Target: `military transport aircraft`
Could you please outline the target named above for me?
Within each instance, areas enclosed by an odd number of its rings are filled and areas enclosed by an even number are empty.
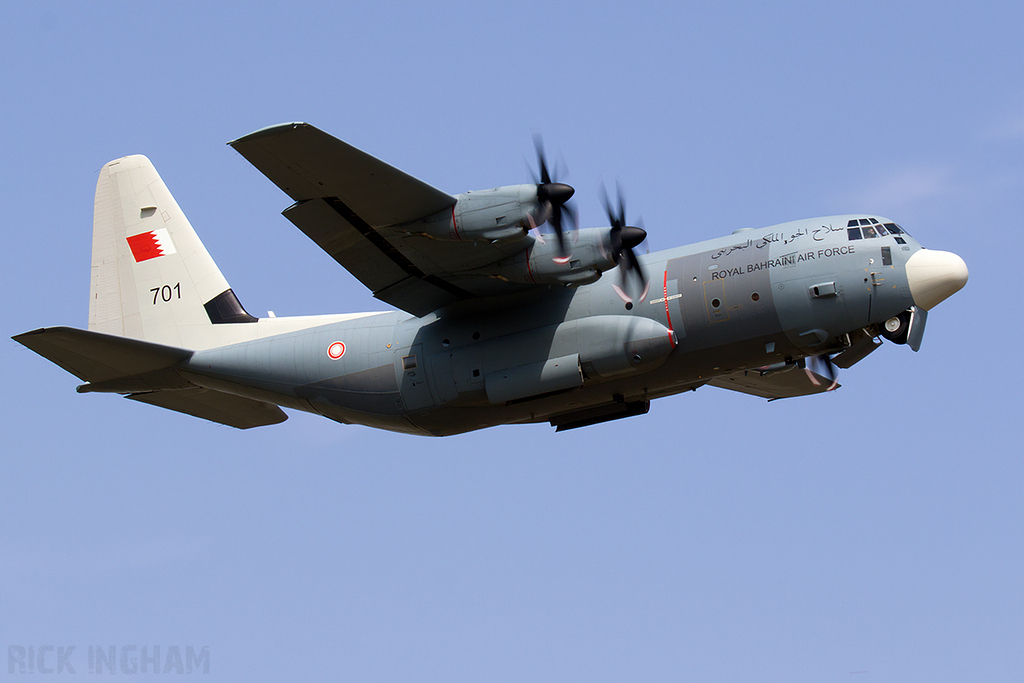
[[[952,253],[925,249],[894,221],[866,213],[815,218],[741,231],[700,243],[637,256],[646,231],[627,224],[622,202],[607,202],[609,227],[573,228],[572,187],[552,180],[541,146],[538,181],[451,196],[303,122],[265,128],[229,143],[294,201],[282,214],[395,311],[257,319],[245,310],[148,159],[133,155],[109,162],[100,173],[95,200],[88,331],[67,327],[41,328],[13,338],[85,381],[78,392],[106,392],[243,429],[285,421],[281,406],[323,415],[336,421],[422,435],[450,435],[501,424],[545,422],[563,430],[645,413],[652,399],[712,385],[774,400],[836,389],[834,366],[848,369],[887,340],[919,349],[928,311],[964,286],[969,275],[963,259]]]

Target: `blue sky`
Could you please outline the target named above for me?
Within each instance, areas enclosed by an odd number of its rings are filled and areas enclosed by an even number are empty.
[[[74,645],[76,676],[86,674],[88,646],[208,646],[212,680],[493,681],[1017,681],[1024,666],[1024,533],[1020,347],[1022,324],[1019,238],[1024,212],[1024,7],[1019,3],[435,3],[421,8],[403,4],[89,3],[6,2],[0,8],[0,114],[4,123],[0,192],[6,212],[2,271],[7,336],[46,325],[86,326],[93,193],[98,170],[109,159],[140,152],[151,158],[248,310],[283,315],[378,310],[382,305],[280,215],[289,200],[224,143],[265,125],[303,119],[453,194],[528,180],[534,130],[566,164],[584,225],[603,224],[597,184],[622,181],[631,218],[642,213],[654,250],[810,216],[863,211],[895,219],[926,246],[960,253],[972,271],[968,286],[932,312],[921,353],[889,344],[841,376],[844,387],[831,395],[770,403],[712,388],[655,402],[649,415],[556,435],[547,425],[504,427],[439,440],[396,435],[295,414],[283,425],[242,432],[110,396],[75,395],[76,379],[12,341],[3,344],[4,492],[0,499],[0,648]]]

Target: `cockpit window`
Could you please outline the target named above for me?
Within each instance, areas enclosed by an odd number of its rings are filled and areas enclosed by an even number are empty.
[[[877,218],[861,218],[859,219],[848,219],[848,240],[868,239],[878,237],[893,236],[898,244],[907,244],[901,235],[910,236],[907,232],[895,223],[888,222],[883,224]]]

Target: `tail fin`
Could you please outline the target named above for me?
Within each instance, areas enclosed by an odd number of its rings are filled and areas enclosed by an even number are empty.
[[[245,312],[229,285],[151,163],[145,156],[135,155],[111,161],[100,172],[95,198],[89,318],[89,330],[190,349],[207,348],[219,344],[213,323],[244,323],[258,320]]]

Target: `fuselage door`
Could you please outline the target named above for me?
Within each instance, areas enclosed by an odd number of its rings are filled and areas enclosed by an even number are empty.
[[[413,344],[405,356],[397,359],[396,364],[396,371],[400,373],[399,378],[400,392],[407,411],[412,412],[433,406],[434,402],[427,381],[426,360],[423,355],[421,344]]]
[[[428,382],[431,388],[434,401],[437,405],[442,405],[456,399],[458,395],[453,375],[452,362],[452,353],[446,349],[430,356],[428,360]]]

